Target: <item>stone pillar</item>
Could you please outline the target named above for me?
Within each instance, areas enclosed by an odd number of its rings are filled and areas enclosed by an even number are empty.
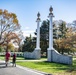
[[[37,20],[37,35],[36,46],[37,49],[40,49],[40,33],[39,22],[41,21]]]
[[[49,16],[49,23],[50,21],[49,26],[49,48],[46,50],[48,50],[47,52],[48,54],[47,53],[48,57],[48,61],[52,61],[52,51],[50,50],[53,50],[53,27],[52,18],[54,17],[52,12],[53,10],[53,8],[51,6],[49,10],[50,12],[48,18]]]
[[[60,63],[69,64],[71,65],[72,63],[72,56],[68,56],[62,55],[56,51],[53,47],[53,27],[52,18],[54,17],[52,11],[54,10],[52,9],[54,8],[50,7],[49,19],[50,23],[49,28],[49,48],[47,50],[48,55],[47,53],[48,57],[47,55],[47,61],[52,62]]]
[[[40,44],[40,27],[39,27],[41,19],[40,21],[40,13],[38,11],[37,17],[38,17],[36,21],[37,23],[37,37],[36,42],[36,46],[35,50],[36,58],[40,58],[41,57],[41,53]]]

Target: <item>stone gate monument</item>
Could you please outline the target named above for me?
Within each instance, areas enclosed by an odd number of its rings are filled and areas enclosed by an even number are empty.
[[[53,25],[52,20],[54,16],[53,13],[53,8],[51,6],[49,10],[50,11],[49,16],[48,15],[50,23],[49,28],[49,48],[47,49],[47,53],[48,57],[47,55],[47,61],[52,62],[62,63],[67,64],[72,64],[72,58],[73,57],[69,56],[62,55],[56,51],[53,47]]]
[[[47,61],[52,62],[54,62],[66,64],[72,64],[72,57],[70,56],[66,56],[59,53],[53,48],[53,25],[52,21],[54,16],[53,13],[53,9],[51,6],[49,10],[50,11],[49,16],[48,15],[50,23],[49,26],[49,48],[47,50]],[[40,43],[40,27],[39,27],[41,19],[40,21],[40,13],[38,13],[37,16],[38,17],[36,21],[37,23],[37,33],[36,46],[35,50],[32,52],[25,52],[24,55],[25,58],[32,58],[37,59],[41,58],[41,54]]]
[[[40,59],[41,58],[41,54],[40,43],[40,27],[39,27],[41,19],[40,21],[40,13],[38,11],[37,17],[37,21],[36,19],[37,25],[37,34],[36,43],[36,47],[34,51],[32,52],[26,52],[24,53],[24,57],[27,58]]]

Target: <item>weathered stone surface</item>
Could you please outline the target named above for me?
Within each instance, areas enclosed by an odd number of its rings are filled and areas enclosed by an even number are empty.
[[[39,49],[35,50],[32,52],[24,52],[24,57],[26,58],[39,59],[41,58],[41,50],[37,50]]]
[[[50,62],[54,62],[66,64],[72,64],[72,56],[69,56],[63,55],[59,53],[55,50],[48,50],[48,61]]]

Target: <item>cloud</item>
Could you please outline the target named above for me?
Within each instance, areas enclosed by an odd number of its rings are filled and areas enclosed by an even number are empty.
[[[25,30],[27,31],[22,31],[24,36],[24,37],[29,36],[30,36],[31,33],[32,37],[36,36],[34,34],[35,31],[31,30]]]

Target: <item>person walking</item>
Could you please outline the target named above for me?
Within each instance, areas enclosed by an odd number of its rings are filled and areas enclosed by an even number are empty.
[[[14,66],[16,67],[16,54],[14,52],[13,57],[12,61],[13,65]]]
[[[10,57],[10,53],[7,51],[5,55],[5,61],[7,67],[8,65],[8,64]]]

